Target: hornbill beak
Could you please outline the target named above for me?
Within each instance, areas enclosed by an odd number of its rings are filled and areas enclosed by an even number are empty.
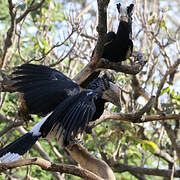
[[[122,108],[121,107],[120,94],[120,90],[116,85],[111,82],[109,82],[110,87],[109,88],[108,90],[104,91],[102,98],[112,103],[118,107]]]

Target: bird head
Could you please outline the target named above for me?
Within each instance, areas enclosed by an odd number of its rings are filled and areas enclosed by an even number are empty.
[[[114,83],[115,79],[113,75],[110,72],[106,71],[105,71],[104,75],[100,77],[99,77],[91,82],[88,86],[88,89],[94,89],[92,90],[102,91],[102,98],[108,101],[109,102],[110,102],[119,107],[121,107],[120,98],[120,90]]]
[[[134,7],[134,2],[129,5],[130,6],[125,6],[125,5],[120,3],[120,0],[115,0],[115,3],[118,11],[120,15],[120,20],[123,21],[127,22],[127,23],[132,20],[132,15]]]

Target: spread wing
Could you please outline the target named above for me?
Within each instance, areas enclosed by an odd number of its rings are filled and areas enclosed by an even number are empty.
[[[73,139],[79,132],[82,133],[89,121],[91,121],[93,116],[96,112],[96,108],[94,102],[97,98],[98,97],[98,93],[96,91],[92,90],[86,90],[76,95],[69,97],[64,101],[60,104],[58,105],[54,111],[43,124],[40,129],[40,133],[41,132],[43,137],[47,136],[49,132],[53,131],[57,131],[55,133],[60,137],[58,138],[63,137],[63,143],[65,146],[68,145],[71,138]]]
[[[29,113],[34,114],[45,115],[55,109],[55,108],[58,104],[69,96],[76,94],[80,91],[80,87],[65,75],[58,71],[42,65],[25,64],[17,68],[16,70],[13,74],[17,76],[11,80],[15,80],[15,84],[13,85],[16,89],[17,91],[22,93],[23,97],[23,100],[27,108]]]

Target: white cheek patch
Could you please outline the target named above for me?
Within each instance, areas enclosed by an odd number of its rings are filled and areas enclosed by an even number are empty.
[[[17,154],[19,153],[14,153],[8,152],[8,153],[1,157],[0,160],[3,164],[4,163],[15,161],[19,159],[21,155]]]

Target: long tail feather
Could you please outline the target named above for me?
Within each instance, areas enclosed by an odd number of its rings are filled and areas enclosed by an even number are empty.
[[[8,145],[4,148],[0,150],[0,161],[3,162],[9,162],[17,160],[24,154],[35,144],[39,137],[40,136],[37,136],[33,135],[33,132],[28,132],[30,133],[27,133],[16,140]]]
[[[13,142],[8,145],[4,148],[0,150],[0,161],[3,162],[8,162],[17,160],[23,155],[35,144],[38,139],[38,138],[42,136],[40,129],[43,124],[51,114],[51,113],[45,117],[38,123],[33,127],[31,131],[20,137]]]

